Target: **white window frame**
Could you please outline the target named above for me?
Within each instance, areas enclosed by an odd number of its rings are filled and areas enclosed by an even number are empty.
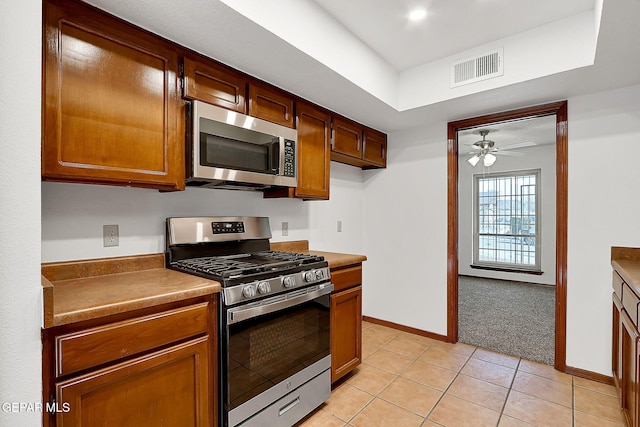
[[[488,269],[538,274],[541,274],[541,249],[542,245],[541,230],[541,169],[536,169],[523,170],[477,174],[473,174],[473,199],[474,205],[473,228],[473,262],[472,267]],[[489,225],[489,231],[480,233],[480,198],[479,187],[481,179],[512,178],[535,175],[535,221],[534,234],[510,233],[500,233],[498,227],[498,221],[494,222],[493,229]],[[494,237],[497,243],[499,236],[505,236],[515,241],[520,236],[526,236],[519,239],[519,250],[511,243],[516,249],[505,249],[505,251],[512,252],[516,257],[519,253],[521,257],[530,251],[524,251],[526,237],[533,237],[535,242],[534,257],[534,264],[514,263],[499,261],[480,260],[480,235]],[[513,205],[516,209],[516,217],[522,218],[529,215],[525,215],[521,212],[517,214],[517,206]],[[499,212],[488,215],[499,219]],[[497,256],[500,249],[496,247],[494,251]],[[515,197],[519,196],[516,191]],[[496,210],[498,205],[496,202]]]

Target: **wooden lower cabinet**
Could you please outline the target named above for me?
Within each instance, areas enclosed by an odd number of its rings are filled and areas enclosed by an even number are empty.
[[[622,329],[621,324],[622,304],[615,292],[612,297],[613,302],[612,347],[612,372],[615,385],[620,392],[622,358],[621,343],[621,335]],[[621,398],[621,392],[618,397]]]
[[[178,427],[193,426],[210,426],[213,413],[205,408],[210,408],[208,387],[209,370],[214,368],[209,365],[209,351],[208,338],[206,336],[141,357],[61,382],[56,384],[56,401],[68,405],[69,412],[61,412],[57,414],[57,426],[72,427],[113,426],[129,427],[150,426]]]
[[[351,283],[348,289],[334,291],[331,296],[331,349],[332,361],[331,374],[333,383],[360,365],[362,360],[362,298],[361,267],[350,268],[332,273],[333,281],[344,285],[344,279],[352,278],[356,281]],[[338,289],[345,287],[336,285]],[[359,272],[361,274],[354,274],[354,271]]]
[[[638,426],[638,385],[639,381],[638,368],[638,353],[639,339],[640,335],[637,328],[632,321],[626,312],[622,310],[621,317],[621,354],[622,358],[620,387],[621,393],[621,405],[628,427],[634,427]]]
[[[92,320],[43,330],[43,399],[52,410],[45,411],[43,421],[44,427],[129,427],[152,426],[175,427],[211,427],[217,425],[216,300],[211,296],[184,302],[115,315],[108,321]]]

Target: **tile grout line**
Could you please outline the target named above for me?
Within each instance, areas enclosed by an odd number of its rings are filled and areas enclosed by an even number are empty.
[[[401,373],[395,374],[377,367],[373,365],[368,365],[375,368],[391,374],[396,376],[381,390],[375,394],[370,394],[368,391],[360,389],[359,387],[352,385],[351,386],[371,395],[372,399],[351,417],[346,423],[350,425],[351,421],[352,421],[378,398],[399,408],[412,413],[419,416],[421,416],[413,412],[399,406],[378,396],[382,393],[396,380],[401,377]],[[386,343],[379,347],[373,352],[365,358],[363,358],[362,363],[366,363],[364,359],[368,358],[380,350],[384,349],[385,346],[393,341],[399,337],[399,334],[392,339]],[[412,363],[418,360],[418,358],[431,346],[427,346],[412,362]],[[424,417],[422,425],[426,419]]]
[[[440,397],[433,406],[425,418],[425,421],[429,419],[429,417],[441,401],[451,386],[455,381],[461,373],[461,372],[467,364],[471,359],[474,353],[477,351],[478,347],[476,345],[473,351],[469,356],[463,365],[456,373],[456,374],[452,380],[446,388],[442,393]]]
[[[515,370],[513,377],[509,386],[507,394],[505,398],[505,400],[500,411],[500,414],[498,420],[498,426],[504,414],[505,409],[514,384],[522,359],[523,358],[519,358]]]

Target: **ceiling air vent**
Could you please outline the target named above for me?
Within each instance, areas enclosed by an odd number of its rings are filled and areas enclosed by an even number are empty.
[[[503,47],[490,52],[470,58],[465,59],[452,64],[451,71],[451,88],[467,84],[476,82],[503,75]]]

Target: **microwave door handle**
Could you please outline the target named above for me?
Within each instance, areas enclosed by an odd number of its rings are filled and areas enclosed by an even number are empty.
[[[283,158],[284,154],[283,144],[280,142],[281,138],[276,138],[271,145],[271,169],[274,175],[279,175],[281,168],[281,162]]]
[[[227,322],[229,325],[258,316],[271,313],[301,304],[332,292],[334,288],[333,283],[329,283],[321,288],[296,297],[286,298],[286,295],[276,299],[275,301],[262,305],[245,308],[230,309],[227,313]]]

